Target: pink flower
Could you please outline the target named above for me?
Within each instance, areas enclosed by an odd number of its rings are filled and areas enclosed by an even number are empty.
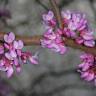
[[[30,56],[29,57],[29,61],[34,64],[38,64],[38,53],[38,52],[34,54],[36,55]]]
[[[54,13],[51,11],[50,10],[47,14],[43,14],[43,16],[42,17],[44,22],[42,23],[45,25],[46,29],[49,29],[51,26],[52,28],[55,27],[56,23],[56,21],[54,17]]]
[[[93,36],[93,32],[89,31],[88,32],[85,30],[80,32],[80,36],[76,38],[76,42],[79,44],[84,44],[86,46],[90,47],[94,47],[95,45],[95,41]]]
[[[10,32],[10,33],[4,35],[4,41],[7,43],[11,43],[15,40],[15,36],[14,33]]]
[[[23,50],[24,44],[22,40],[15,40],[15,36],[14,33],[10,32],[10,33],[4,35],[4,41],[5,41],[3,45],[4,46],[0,46],[0,54],[2,55],[0,59],[0,70],[6,72],[7,76],[7,77],[11,77],[13,75],[14,71],[14,66],[17,68],[15,68],[17,72],[20,72],[21,70],[21,66],[22,62],[25,63],[27,63],[28,59],[32,64],[38,64],[38,59],[36,55],[34,56],[29,52],[24,51],[23,53]]]
[[[72,15],[71,11],[67,10],[68,11],[62,11],[61,13],[62,17],[68,20],[72,19],[71,18],[71,13]]]
[[[78,37],[77,36],[76,32],[73,31],[65,27],[63,31],[63,34],[68,37],[74,38]]]
[[[44,33],[44,37],[45,38],[41,39],[41,43],[42,47],[46,47],[52,50],[61,54],[64,54],[66,52],[66,48],[62,42],[63,42],[63,41],[58,31],[56,33],[52,31],[54,30],[50,29],[48,30],[46,30],[48,31]]]
[[[15,49],[22,49],[24,46],[23,41],[19,40],[18,41],[14,41],[13,45]]]
[[[4,57],[3,57],[1,61],[0,59],[0,69],[1,71],[5,71],[7,73],[7,77],[11,77],[13,74],[13,69],[12,65],[13,63]]]
[[[28,52],[22,52],[21,59],[25,64],[28,60],[33,64],[38,64],[38,58],[37,54],[36,54],[32,56],[32,54]]]
[[[9,66],[6,72],[7,73],[7,77],[10,78],[13,74],[14,71],[12,66]]]
[[[12,51],[5,53],[5,57],[10,60],[15,60],[13,59],[17,57],[17,54],[14,50],[10,50]]]
[[[16,71],[19,72],[21,71],[21,67],[19,63],[20,63],[18,59],[16,57],[13,62],[16,67]]]
[[[55,14],[51,11],[49,11],[48,14],[43,14],[43,16],[42,16],[44,21],[49,21],[53,19],[54,15]]]
[[[95,73],[89,72],[84,72],[82,73],[81,74],[81,78],[83,78],[87,81],[92,81],[93,80],[95,75],[93,74]]]
[[[96,71],[96,61],[95,56],[91,55],[93,54],[86,54],[88,53],[81,55],[80,57],[82,61],[82,63],[78,66],[79,68],[78,73],[79,71],[81,75],[81,79],[82,78],[87,81],[94,81],[95,83]]]

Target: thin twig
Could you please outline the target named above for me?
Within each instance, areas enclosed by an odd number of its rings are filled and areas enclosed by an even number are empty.
[[[57,5],[55,0],[49,0],[51,5],[52,5],[52,8],[56,18],[58,23],[59,28],[63,29],[63,25],[61,15],[60,11]]]

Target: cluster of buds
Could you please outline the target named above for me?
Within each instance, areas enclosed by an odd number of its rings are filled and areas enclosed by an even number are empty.
[[[95,42],[93,34],[93,32],[90,28],[88,23],[88,19],[87,21],[85,14],[77,12],[66,10],[68,11],[62,11],[61,13],[63,25],[63,28],[61,29],[56,27],[58,26],[55,25],[58,25],[56,21],[55,17],[52,11],[47,12],[49,13],[43,15],[43,19],[46,30],[43,36],[44,37],[41,41],[42,48],[43,47],[45,47],[55,51],[56,52],[61,53],[59,54],[63,54],[65,53],[67,48],[66,47],[64,43],[65,42],[63,38],[64,38],[64,37],[73,39],[76,43],[87,47],[93,47],[95,46]],[[96,57],[94,55],[86,53],[87,54],[82,55],[81,58],[83,62],[83,63],[79,65],[79,70],[77,71],[81,73],[81,77],[88,81],[92,81],[92,80],[96,81],[96,64],[95,66],[96,61]]]
[[[65,47],[62,39],[60,35],[59,33],[58,35],[59,29],[58,32],[54,33],[52,29],[48,29],[46,33],[44,35],[44,39],[41,40],[42,47],[46,47],[56,52],[60,52],[58,53],[63,54],[66,52],[66,47]]]
[[[88,25],[88,20],[86,18],[85,14],[77,12],[73,12],[67,11],[66,12],[62,11],[63,22],[65,26],[64,27],[63,32],[64,36],[70,37],[74,39],[75,39],[75,40],[78,44],[82,44],[88,47],[94,47],[95,46],[94,35],[93,37],[93,32]]]
[[[22,40],[15,40],[15,36],[14,33],[10,32],[9,33],[4,35],[4,42],[1,46],[0,44],[0,69],[1,71],[5,71],[6,72],[8,77],[11,77],[14,71],[14,67],[13,69],[14,65],[16,67],[16,71],[19,72],[21,71],[21,63],[27,63],[27,61],[29,61],[33,64],[38,64],[37,57],[39,56],[35,55],[34,56],[29,52],[25,52],[22,50],[24,46],[24,44]]]
[[[86,18],[85,14],[84,14],[77,12],[65,11],[65,12],[63,11],[61,12],[62,16],[62,21],[64,25],[63,29],[60,29],[56,27],[57,23],[53,12],[51,11],[50,10],[47,14],[43,14],[43,19],[46,30],[43,36],[44,37],[41,41],[41,45],[44,47],[54,50],[56,52],[60,52],[58,53],[64,54],[66,50],[66,48],[64,44],[64,39],[62,39],[62,37],[66,37],[74,39],[77,42],[75,43],[81,44],[88,47],[94,47],[95,45],[94,37],[93,35],[93,31],[89,28],[87,19]]]
[[[48,14],[44,14],[43,17],[44,22],[46,30],[46,32],[45,32],[43,37],[44,37],[41,41],[42,48],[43,47],[45,47],[50,49],[61,54],[64,54],[66,51],[66,46],[65,48],[64,43],[61,36],[61,30],[59,29],[54,32],[54,28],[56,27],[56,21],[54,17],[54,15],[52,11],[49,11]]]
[[[78,72],[82,73],[81,74],[81,78],[85,79],[87,81],[94,81],[94,82],[96,86],[96,57],[91,54],[85,53],[86,54],[82,54],[80,57],[82,61],[82,62],[79,66]]]

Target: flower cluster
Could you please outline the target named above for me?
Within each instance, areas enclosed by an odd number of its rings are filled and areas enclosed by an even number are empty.
[[[80,57],[82,61],[82,63],[77,67],[79,67],[78,72],[82,73],[81,74],[81,77],[85,79],[87,81],[94,81],[96,85],[96,57],[91,54],[85,53],[86,54],[82,54]]]
[[[79,12],[63,11],[62,12],[61,11],[63,26],[64,24],[63,29],[56,28],[58,27],[56,26],[57,24],[55,17],[52,11],[50,11],[46,14],[43,14],[43,19],[46,30],[43,37],[44,37],[41,41],[41,45],[44,47],[54,50],[56,52],[58,52],[62,54],[65,53],[66,49],[65,45],[64,44],[64,38],[62,41],[62,37],[66,37],[74,39],[76,42],[76,43],[85,45],[85,46],[89,47],[93,47],[95,46],[95,42],[93,34],[93,31],[89,28],[87,19],[86,18],[85,14],[79,13]]]
[[[58,32],[53,32],[52,28],[51,30],[50,28],[49,31],[48,29],[46,33],[45,31],[44,37],[45,38],[41,40],[42,47],[46,47],[56,52],[60,52],[58,53],[63,54],[66,52],[66,46],[65,48],[63,41],[62,43],[62,39],[60,35],[59,33],[58,35],[59,29]]]
[[[14,71],[14,68],[13,68],[15,65],[17,72],[20,72],[21,70],[21,65],[19,64],[23,63],[27,63],[28,59],[32,64],[38,64],[37,58],[36,54],[35,56],[31,56],[33,55],[29,52],[23,52],[23,50],[22,50],[24,46],[24,44],[22,40],[15,40],[15,36],[14,33],[10,32],[10,33],[4,35],[4,41],[3,45],[0,45],[0,69],[1,71],[5,71],[6,72],[8,77],[11,77]]]
[[[94,47],[95,43],[93,33],[93,31],[89,28],[88,24],[88,20],[86,18],[85,14],[77,12],[65,11],[67,12],[62,11],[63,22],[65,26],[63,32],[64,36],[70,37],[74,39],[75,39],[78,44],[84,44],[86,46],[90,47]]]
[[[46,47],[52,50],[61,54],[64,54],[66,50],[66,46],[65,48],[64,43],[63,41],[60,33],[61,31],[59,29],[54,32],[53,29],[54,31],[54,27],[56,27],[56,21],[54,17],[54,15],[52,11],[49,11],[48,14],[44,14],[43,17],[44,22],[46,30],[46,32],[45,32],[43,37],[44,37],[41,41],[41,43],[42,47]]]
[[[64,44],[64,42],[65,42],[63,37],[74,39],[74,40],[77,44],[81,44],[88,47],[93,47],[95,46],[95,42],[93,34],[93,32],[90,28],[88,24],[88,20],[86,18],[85,14],[77,12],[66,10],[68,11],[62,11],[61,13],[63,25],[63,28],[62,29],[58,28],[57,27],[58,24],[57,24],[56,20],[52,11],[50,11],[46,14],[43,15],[43,19],[46,30],[43,36],[44,37],[41,41],[42,48],[43,47],[45,47],[60,53],[63,54],[66,52],[66,48]],[[79,70],[77,70],[81,73],[81,77],[88,81],[92,81],[92,80],[96,81],[96,63],[95,65],[96,61],[96,57],[94,55],[88,54],[86,53],[81,56],[82,62],[79,66]]]

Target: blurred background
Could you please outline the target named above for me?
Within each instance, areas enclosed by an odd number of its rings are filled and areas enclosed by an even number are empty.
[[[1,72],[0,73],[0,96],[96,96],[96,86],[93,84],[86,82],[80,78],[80,74],[75,70],[80,62],[79,55],[81,53],[80,51],[75,49],[69,48],[69,51],[64,55],[60,55],[51,51],[47,49],[42,48],[39,46],[29,46],[31,47],[27,47],[24,49],[31,50],[33,54],[37,51],[39,52],[39,65],[26,64],[22,66],[22,72],[19,74],[14,74],[12,78],[8,79],[5,73]],[[36,35],[43,34],[44,30],[45,30],[43,25],[42,22],[42,15],[43,13],[48,11],[51,7],[49,1],[50,0],[0,0],[0,31],[8,32],[11,31],[15,32],[16,34],[29,36],[32,35]],[[75,10],[80,11],[86,14],[91,26],[95,33],[96,23],[96,0],[57,0],[58,5],[61,9],[62,10]]]

